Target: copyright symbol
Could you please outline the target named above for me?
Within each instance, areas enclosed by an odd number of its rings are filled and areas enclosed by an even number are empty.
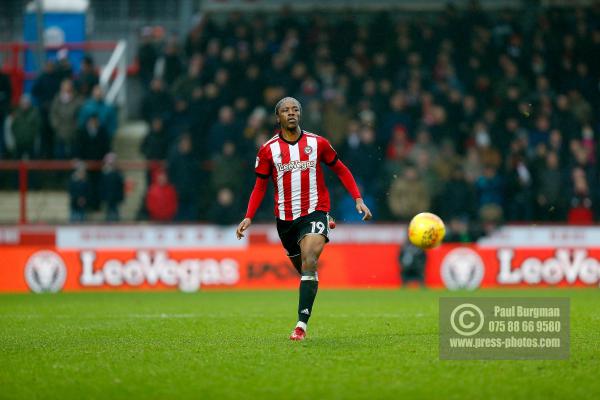
[[[483,328],[484,320],[484,316],[482,310],[474,304],[466,303],[458,306],[453,310],[450,316],[450,323],[455,332],[463,336],[471,336],[476,334]]]

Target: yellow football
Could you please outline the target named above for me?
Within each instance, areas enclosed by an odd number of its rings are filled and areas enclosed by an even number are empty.
[[[445,235],[445,225],[441,218],[432,213],[424,212],[414,216],[409,225],[408,232],[408,236],[411,243],[420,248],[425,249],[430,249],[438,246],[442,241]]]

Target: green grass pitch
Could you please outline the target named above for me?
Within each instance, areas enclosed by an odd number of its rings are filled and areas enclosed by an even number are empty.
[[[481,296],[567,296],[571,298],[571,358],[563,361],[440,361],[438,357],[438,298],[449,294],[442,291],[321,291],[318,295],[306,342],[290,342],[287,337],[295,324],[296,291],[213,291],[191,294],[170,292],[156,293],[95,293],[44,295],[0,295],[0,399],[136,399],[141,398],[256,399],[397,399],[412,398],[435,399],[548,399],[600,398],[600,290],[589,290],[485,291],[467,294]]]

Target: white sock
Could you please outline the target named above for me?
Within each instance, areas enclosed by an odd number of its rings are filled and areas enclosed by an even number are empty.
[[[296,325],[296,327],[299,327],[302,328],[306,333],[307,329],[307,324],[301,321],[298,321]]]

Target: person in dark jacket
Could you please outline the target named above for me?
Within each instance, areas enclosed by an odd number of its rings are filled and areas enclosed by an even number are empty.
[[[85,221],[86,215],[86,210],[89,193],[89,184],[87,179],[85,165],[83,162],[78,162],[69,181],[70,211],[70,222],[81,222]]]
[[[80,159],[89,160],[101,161],[110,150],[110,142],[109,137],[105,129],[100,124],[98,115],[92,114],[83,128],[78,131],[77,138],[77,150],[76,154]]]
[[[147,90],[154,75],[155,66],[158,56],[158,51],[157,46],[154,40],[151,27],[144,27],[141,32],[140,43],[137,54],[137,60],[139,67],[138,75],[142,82],[143,88]]]
[[[19,107],[14,112],[12,117],[11,130],[15,145],[14,155],[16,159],[27,158],[35,158],[36,153],[36,143],[39,138],[42,121],[38,109],[32,106],[30,97],[24,94],[21,98]]]
[[[124,199],[124,179],[122,174],[116,165],[116,153],[108,153],[104,158],[104,162],[102,171],[102,175],[100,183],[100,195],[103,202],[106,206],[106,221],[113,222],[119,220],[119,210],[118,208]]]
[[[77,75],[75,82],[76,89],[80,93],[82,97],[86,98],[91,95],[93,87],[99,83],[99,78],[98,73],[94,65],[94,59],[89,55],[87,55],[82,59],[80,71]]]
[[[61,81],[53,61],[48,61],[45,66],[43,71],[34,82],[32,89],[32,94],[39,109],[42,119],[41,146],[41,156],[45,158],[52,158],[54,154],[54,130],[50,122],[50,109],[52,102],[59,90]]]
[[[147,160],[166,160],[169,148],[169,140],[165,130],[163,121],[160,117],[156,117],[151,120],[150,129],[142,141],[140,147],[140,151]]]
[[[191,138],[188,134],[184,134],[180,138],[177,144],[170,153],[167,162],[169,179],[176,188],[178,199],[178,210],[176,220],[181,221],[196,221],[198,214],[198,202],[199,168],[199,164],[193,155]]]
[[[219,116],[218,121],[210,128],[208,136],[208,145],[209,149],[223,149],[223,144],[227,141],[235,141],[236,136],[239,135],[240,129],[239,125],[235,119],[235,115],[232,108],[228,106],[223,106],[219,111]]]
[[[443,219],[449,219],[458,215],[465,215],[468,217],[474,217],[476,208],[476,194],[472,186],[466,181],[464,171],[461,166],[455,167],[449,180],[444,185],[441,192],[438,197],[438,212]]]
[[[241,211],[233,191],[227,187],[223,187],[218,190],[215,201],[209,211],[209,220],[214,223],[220,225],[231,225],[236,223],[237,217]]]
[[[77,157],[84,160],[101,161],[110,150],[110,141],[106,130],[101,126],[97,115],[92,115],[88,120],[84,128],[78,131],[77,140]],[[97,170],[91,170],[88,175],[90,188],[90,194],[88,203],[88,207],[93,210],[98,210],[100,206],[100,189],[101,173]]]
[[[426,255],[425,251],[415,246],[407,240],[402,247],[399,256],[399,261],[401,272],[402,285],[405,286],[410,282],[417,282],[422,287],[426,286],[424,276],[426,260]]]
[[[142,101],[142,116],[146,122],[150,122],[153,118],[158,116],[167,121],[170,117],[173,110],[173,100],[169,92],[166,92],[164,82],[160,79],[157,78],[152,80],[149,92],[144,97]]]
[[[163,120],[159,117],[154,117],[151,122],[150,129],[142,141],[140,147],[140,151],[148,161],[161,160],[166,160],[169,151],[170,141],[165,129]],[[148,167],[146,176],[147,184],[148,186],[152,182],[154,174],[156,171],[157,166],[151,163]]]

